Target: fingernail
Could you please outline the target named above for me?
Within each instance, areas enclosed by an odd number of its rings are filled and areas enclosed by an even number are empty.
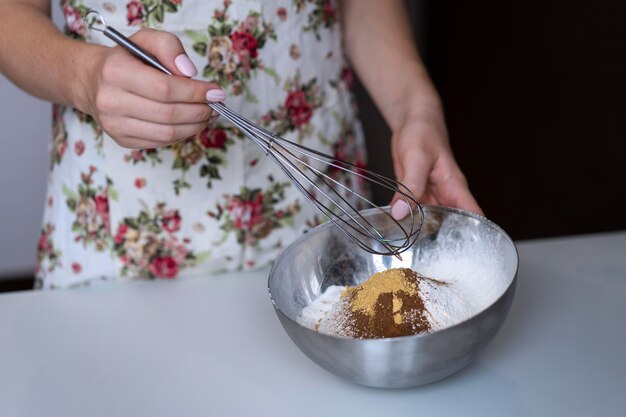
[[[223,90],[219,89],[210,89],[206,94],[206,100],[210,101],[211,102],[220,102],[226,99],[226,94]]]
[[[174,62],[178,70],[184,75],[188,77],[193,77],[197,74],[197,70],[195,66],[186,54],[180,54],[175,58]]]
[[[397,200],[393,205],[391,209],[391,213],[392,217],[396,220],[401,220],[406,217],[409,213],[410,212],[410,208],[408,204],[404,201],[402,200]]]

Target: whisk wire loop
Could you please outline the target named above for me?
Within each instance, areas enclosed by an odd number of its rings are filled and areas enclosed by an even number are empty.
[[[230,109],[222,103],[206,103],[214,110],[235,126],[248,138],[258,145],[268,158],[276,163],[300,193],[327,219],[338,228],[360,248],[373,254],[397,256],[414,244],[418,237],[424,221],[424,212],[417,199],[410,189],[397,181],[366,169],[362,167],[278,136],[273,132],[246,119]],[[90,10],[84,18],[89,28],[99,31],[148,64],[170,75],[173,74],[155,58],[112,27],[108,26],[103,18],[98,12]],[[410,217],[401,222],[391,216],[390,212],[378,206],[367,197],[355,191],[354,186],[359,187],[367,183],[376,185],[397,194],[410,208]],[[389,219],[378,228],[360,212],[361,206],[376,208]],[[94,23],[98,23],[105,28],[96,27]]]
[[[220,103],[216,103],[216,111],[223,112],[224,116],[235,125],[240,125],[244,134],[262,147],[266,149],[266,154],[272,158],[305,196],[313,204],[329,219],[348,234],[347,227],[365,237],[379,241],[390,252],[394,253],[404,247],[390,245],[395,241],[409,241],[410,236],[394,218],[393,220],[403,233],[402,237],[395,239],[386,239],[366,218],[359,214],[357,210],[348,210],[344,207],[350,207],[350,203],[343,195],[336,191],[335,186],[343,189],[348,193],[355,196],[369,206],[376,207],[373,202],[344,184],[329,176],[319,169],[310,164],[304,159],[295,155],[294,151],[330,166],[355,175],[388,188],[392,185],[394,181],[367,170],[362,169],[351,163],[342,161],[323,153],[277,136],[273,133],[244,119],[240,120],[239,116]],[[310,189],[301,184],[296,176],[292,174],[289,168],[301,177],[328,200],[333,201],[342,216],[337,216],[328,205],[324,204],[313,196]],[[342,204],[338,204],[332,197],[296,165],[294,160],[307,169],[314,177],[328,187],[331,192]],[[371,177],[349,169],[344,166],[351,166],[370,175]],[[418,203],[413,196],[414,204]],[[411,205],[407,198],[406,203]]]

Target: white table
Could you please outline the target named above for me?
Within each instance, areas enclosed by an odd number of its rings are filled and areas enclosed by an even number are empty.
[[[46,292],[28,292],[0,295],[0,417],[241,416],[569,416],[626,416],[626,232],[578,237],[521,242],[518,289],[511,313],[500,333],[476,361],[456,375],[419,389],[383,390],[362,387],[345,382],[315,365],[297,349],[282,329],[274,313],[266,291],[267,271],[174,281],[141,282],[105,288]]]

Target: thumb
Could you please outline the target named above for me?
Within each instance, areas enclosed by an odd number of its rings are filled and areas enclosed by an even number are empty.
[[[168,32],[145,28],[143,28],[129,38],[136,43],[152,55],[175,75],[191,78],[197,75],[197,69],[185,52],[183,46],[178,37]]]
[[[407,216],[414,207],[410,200],[414,197],[409,195],[412,193],[419,202],[425,192],[430,169],[430,165],[423,154],[418,154],[413,156],[412,162],[399,171],[403,173],[402,177],[398,178],[400,192],[395,193],[391,201],[391,214],[394,219],[400,220]],[[410,197],[408,200],[410,205],[408,205],[402,193],[407,193]]]
[[[484,213],[469,189],[466,181],[463,175],[459,172],[450,182],[447,188],[450,189],[445,194],[449,195],[448,201],[443,201],[444,204],[470,211],[484,216]]]

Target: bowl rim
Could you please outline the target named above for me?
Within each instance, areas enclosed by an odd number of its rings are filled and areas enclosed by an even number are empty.
[[[472,320],[486,311],[499,302],[516,283],[519,270],[519,252],[515,243],[509,235],[498,225],[484,216],[467,210],[441,205],[421,205],[425,212],[429,208],[433,208],[474,218],[500,232],[508,241],[513,247],[515,255],[515,271],[510,282],[501,294],[497,297],[488,305],[471,316],[451,326],[446,327],[431,332],[418,334],[385,338],[355,338],[324,333],[311,329],[299,323],[284,312],[276,303],[272,294],[270,286],[275,268],[286,255],[286,253],[291,247],[296,245],[307,237],[308,233],[325,228],[335,226],[330,222],[326,222],[315,227],[298,238],[285,248],[274,261],[269,272],[267,287],[268,293],[274,309],[284,317],[301,328],[313,333],[334,339],[345,340],[352,340],[366,342],[373,341],[389,343],[410,338],[422,338],[453,329],[466,323]],[[377,211],[381,209],[390,210],[390,206],[386,205],[378,208],[372,208],[361,211],[362,215],[373,211]]]

